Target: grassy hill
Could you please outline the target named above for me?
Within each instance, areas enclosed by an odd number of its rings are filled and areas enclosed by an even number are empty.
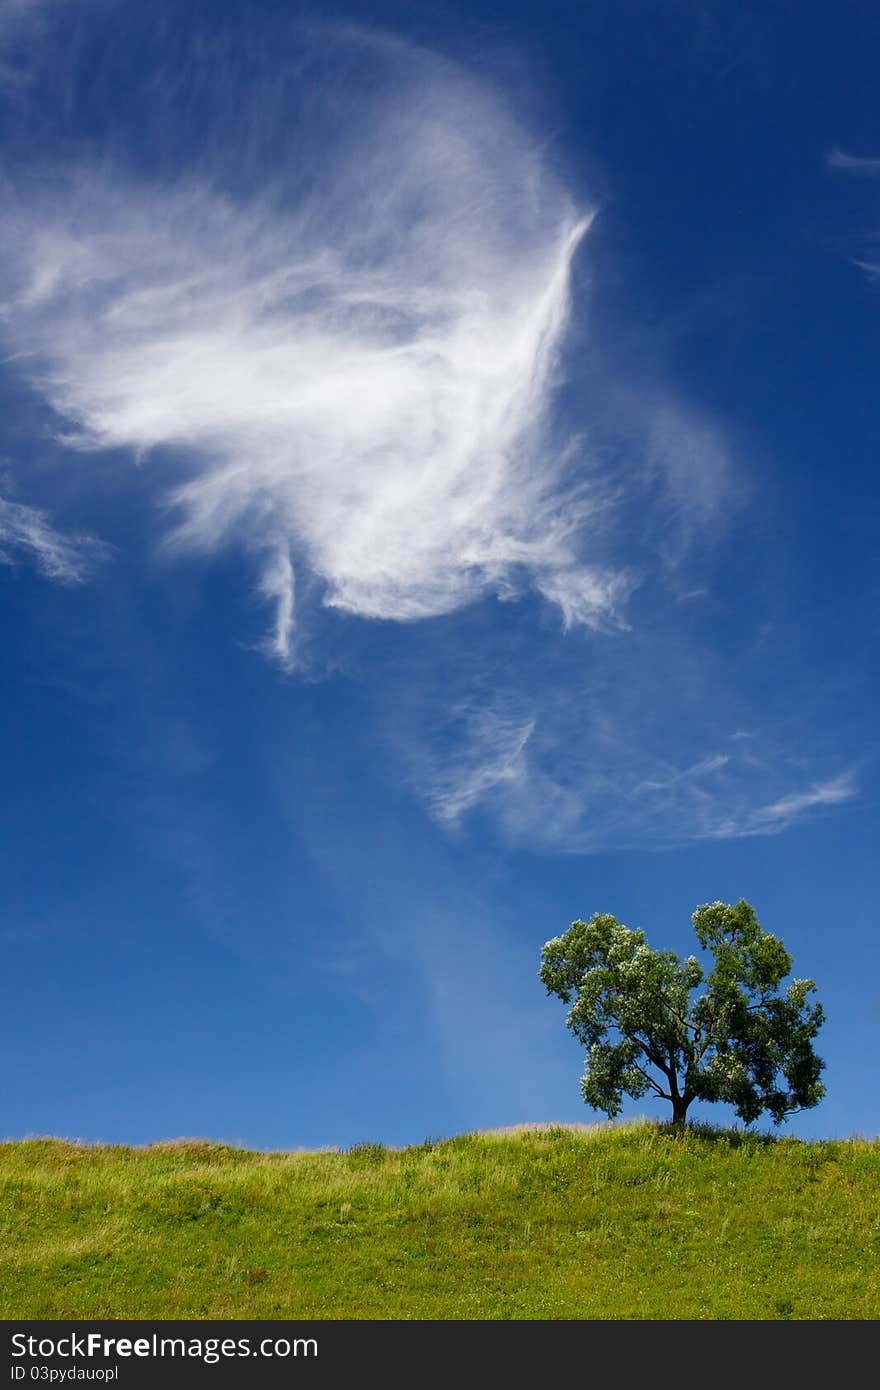
[[[880,1141],[801,1142],[695,1130],[679,1134],[648,1124],[579,1132],[560,1128],[507,1135],[466,1136],[398,1151],[363,1144],[347,1152],[252,1153],[190,1140],[138,1149],[40,1140],[0,1144],[0,1317],[571,1319],[598,1318],[877,1318],[880,1314]]]

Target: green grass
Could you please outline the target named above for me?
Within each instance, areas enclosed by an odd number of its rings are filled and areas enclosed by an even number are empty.
[[[190,1141],[139,1149],[38,1140],[0,1144],[0,1318],[658,1319],[873,1318],[880,1316],[880,1141],[800,1142],[702,1130],[674,1133],[658,1125],[642,1125],[580,1132],[559,1129],[510,1135],[467,1136],[394,1152],[369,1144],[344,1153],[254,1153]]]

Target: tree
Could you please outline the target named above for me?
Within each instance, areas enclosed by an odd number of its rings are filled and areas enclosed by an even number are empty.
[[[571,1005],[566,1024],[587,1050],[582,1090],[586,1103],[611,1117],[620,1113],[623,1094],[639,1099],[649,1093],[672,1102],[672,1124],[683,1125],[692,1101],[728,1102],[746,1124],[767,1111],[777,1125],[792,1113],[815,1106],[826,1092],[819,1078],[824,1065],[811,1045],[825,1018],[822,1006],[807,999],[816,990],[813,981],[793,979],[783,994],[779,987],[792,968],[792,959],[779,938],[763,930],[751,906],[743,899],[733,906],[718,902],[698,907],[691,917],[699,944],[715,961],[710,970],[693,955],[682,961],[673,951],[653,951],[641,930],[629,929],[610,914],[595,914],[589,922],[575,921],[566,932],[543,946],[540,977],[549,992]]]

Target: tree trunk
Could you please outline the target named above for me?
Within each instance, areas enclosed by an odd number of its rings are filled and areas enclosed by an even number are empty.
[[[672,1123],[674,1127],[681,1127],[685,1124],[687,1110],[690,1102],[679,1096],[672,1097],[673,1112]]]

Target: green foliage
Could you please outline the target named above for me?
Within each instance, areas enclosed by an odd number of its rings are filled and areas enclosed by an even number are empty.
[[[77,1146],[53,1141],[0,1144],[0,1318],[21,1319],[675,1319],[877,1319],[880,1312],[880,1141],[805,1142],[737,1129],[604,1124],[578,1131],[557,1128],[509,1135],[477,1135],[385,1154],[382,1164],[352,1168],[350,1153],[251,1153],[206,1145],[140,1149]]]
[[[387,1153],[386,1147],[379,1143],[363,1141],[352,1146],[349,1151],[349,1165],[353,1170],[380,1167],[385,1161]]]
[[[693,955],[682,961],[673,951],[659,952],[649,947],[642,931],[626,927],[610,914],[595,914],[589,922],[575,921],[567,932],[544,945],[540,976],[548,991],[571,1005],[566,1024],[587,1050],[582,1089],[586,1103],[612,1117],[620,1113],[624,1094],[637,1099],[651,1094],[672,1102],[674,1122],[682,1123],[693,1100],[729,1103],[747,1124],[767,1112],[777,1125],[793,1112],[815,1106],[825,1093],[819,1078],[824,1065],[812,1048],[824,1018],[822,1006],[807,999],[816,990],[813,981],[794,979],[783,993],[779,990],[793,963],[781,940],[762,928],[751,906],[743,900],[732,906],[718,902],[697,907],[692,920],[699,945],[715,962],[710,971]]]

